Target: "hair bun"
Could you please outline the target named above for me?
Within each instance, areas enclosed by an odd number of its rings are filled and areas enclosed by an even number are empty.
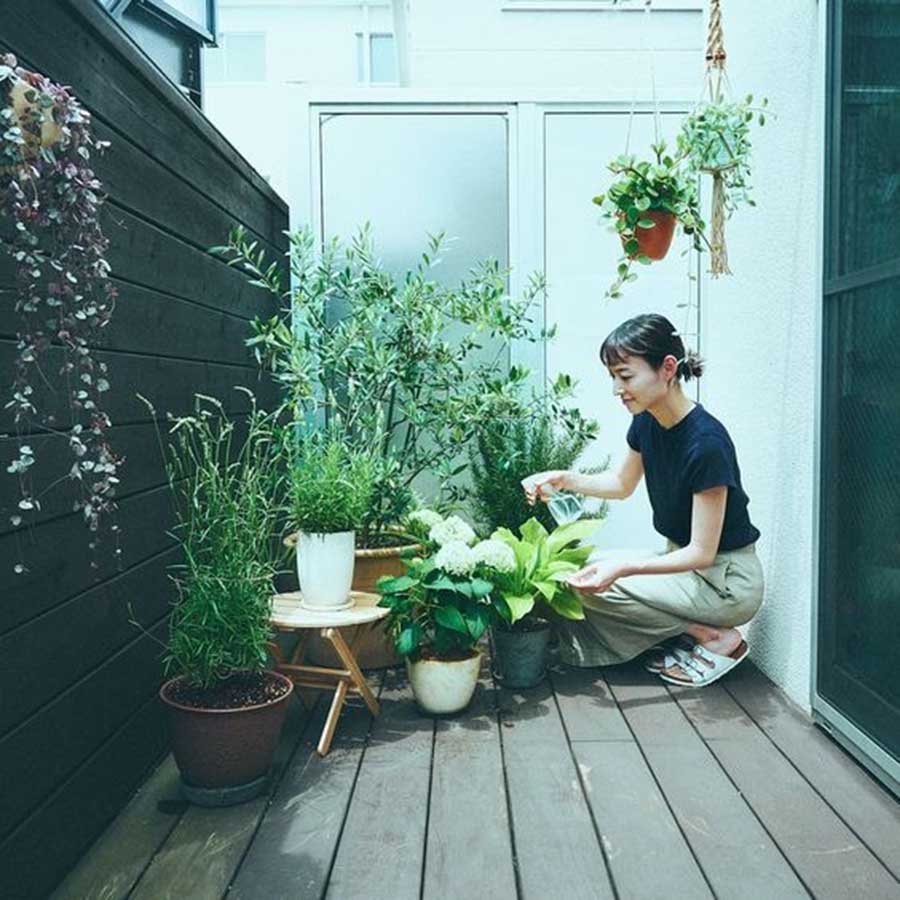
[[[705,365],[703,360],[694,350],[688,350],[683,358],[679,363],[677,375],[687,381],[693,378],[698,378],[702,375]]]

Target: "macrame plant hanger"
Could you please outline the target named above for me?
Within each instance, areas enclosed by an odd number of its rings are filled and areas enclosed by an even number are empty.
[[[726,57],[721,15],[720,0],[710,0],[710,12],[707,37],[705,81],[703,95],[711,104],[723,100],[723,91],[732,92],[725,69]],[[731,273],[728,263],[727,247],[725,240],[725,221],[726,217],[724,173],[735,165],[734,161],[701,170],[712,176],[713,184],[709,242],[710,248],[710,272],[713,277]],[[725,145],[726,154],[730,156],[732,151]]]
[[[652,0],[644,0],[644,15],[640,30],[640,54],[648,56],[654,119],[654,135],[655,145],[660,143],[660,115],[655,76],[655,56],[652,42],[648,50],[646,36],[649,26],[649,18],[652,7]],[[632,93],[625,145],[625,155],[629,155],[631,137],[637,102],[637,81],[632,80]]]

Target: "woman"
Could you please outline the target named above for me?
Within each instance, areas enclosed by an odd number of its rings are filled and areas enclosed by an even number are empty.
[[[621,324],[603,341],[599,356],[612,377],[613,390],[634,417],[627,434],[628,453],[616,472],[592,475],[560,470],[534,474],[523,482],[528,501],[545,500],[559,489],[607,499],[623,499],[631,495],[645,476],[656,530],[667,538],[667,553],[650,556],[600,557],[570,577],[569,584],[584,596],[584,621],[559,623],[561,658],[570,665],[589,666],[623,663],[652,648],[647,668],[669,682],[700,687],[715,681],[747,656],[748,646],[735,626],[748,622],[762,606],[763,574],[754,546],[759,534],[749,518],[734,447],[724,426],[700,405],[684,395],[681,382],[702,375],[701,359],[687,353],[671,321],[660,315],[640,315]]]

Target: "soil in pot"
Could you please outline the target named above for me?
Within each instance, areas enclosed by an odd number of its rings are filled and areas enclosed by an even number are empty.
[[[170,682],[165,698],[178,704],[198,709],[234,710],[273,702],[291,691],[291,686],[270,671],[238,673],[212,688],[199,688],[180,678]]]
[[[677,221],[673,213],[663,210],[649,210],[641,213],[641,217],[653,220],[656,224],[651,228],[634,227],[634,236],[638,242],[638,249],[630,258],[636,258],[642,254],[655,261],[661,260],[666,256],[671,245]],[[623,237],[623,246],[625,241]]]

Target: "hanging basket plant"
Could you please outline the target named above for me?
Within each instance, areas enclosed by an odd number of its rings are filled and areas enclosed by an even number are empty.
[[[98,221],[103,189],[91,166],[91,155],[107,145],[93,138],[90,116],[68,89],[37,73],[21,69],[13,55],[0,56],[0,216],[13,227],[0,233],[0,249],[14,260],[15,276],[12,305],[17,321],[14,383],[6,409],[11,409],[19,438],[16,455],[6,468],[19,482],[19,498],[9,520],[17,528],[40,508],[42,493],[36,489],[33,476],[37,460],[34,437],[50,433],[65,436],[72,455],[57,478],[47,479],[51,486],[69,480],[76,487],[74,510],[81,512],[91,532],[97,532],[105,516],[112,512],[120,462],[106,440],[111,421],[102,406],[109,386],[107,365],[94,355],[100,330],[110,321],[116,293],[109,279],[108,244]],[[58,409],[40,398],[63,398],[67,409]],[[25,571],[21,561],[15,570]]]
[[[634,261],[646,265],[666,257],[676,226],[680,224],[685,234],[691,235],[694,248],[702,249],[704,224],[701,218],[696,178],[685,166],[683,156],[667,156],[665,142],[660,142],[652,146],[654,160],[638,160],[632,155],[620,155],[607,166],[616,178],[606,193],[594,197],[593,202],[599,206],[603,216],[611,220],[613,229],[619,234],[624,253],[618,262],[616,279],[605,293],[608,298],[620,298],[625,283],[636,280],[637,274],[632,270]]]

